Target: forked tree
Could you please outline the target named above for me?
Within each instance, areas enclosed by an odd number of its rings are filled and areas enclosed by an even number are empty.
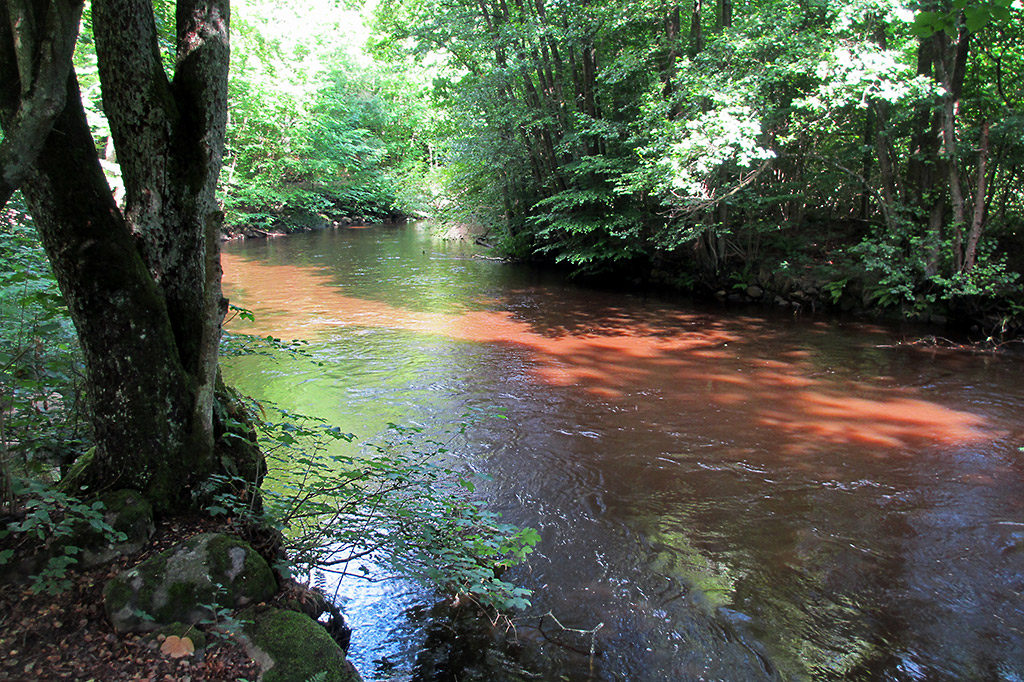
[[[175,58],[171,75],[162,63],[152,0],[93,0],[91,14],[104,106],[126,191],[123,208],[117,205],[104,175],[84,110],[70,56],[79,30],[80,0],[0,0],[0,121],[4,134],[0,155],[0,202],[20,186],[70,311],[83,349],[96,451],[87,477],[97,483],[142,489],[158,509],[169,509],[187,501],[194,484],[223,466],[214,448],[217,435],[217,353],[226,303],[222,296],[219,257],[220,212],[214,196],[221,165],[226,121],[229,0],[179,0],[176,7]]]

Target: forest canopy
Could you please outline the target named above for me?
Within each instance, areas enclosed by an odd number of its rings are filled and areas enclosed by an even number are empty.
[[[919,2],[880,0],[796,2],[545,2],[541,0],[409,0],[378,4],[374,16],[373,54],[390,64],[439,60],[431,100],[443,123],[437,129],[447,218],[492,226],[509,253],[566,265],[575,273],[620,273],[681,288],[756,284],[781,293],[801,287],[844,307],[882,306],[925,315],[930,311],[988,320],[995,326],[1020,313],[1022,197],[1019,188],[1024,154],[1023,6],[1010,0]]]
[[[293,230],[344,219],[387,220],[409,215],[471,225],[511,256],[545,262],[584,276],[625,275],[633,284],[708,291],[760,289],[787,300],[793,292],[845,308],[885,307],[912,316],[983,323],[985,333],[998,333],[1020,318],[1024,136],[1024,11],[1019,0],[704,1],[677,3],[617,0],[553,2],[542,0],[407,0],[373,3],[246,1],[234,3],[225,158],[218,192],[231,231]],[[99,96],[89,10],[87,6],[75,61],[98,147],[111,151]],[[173,4],[156,2],[167,64],[172,63]],[[108,154],[109,177],[117,186],[117,160]]]

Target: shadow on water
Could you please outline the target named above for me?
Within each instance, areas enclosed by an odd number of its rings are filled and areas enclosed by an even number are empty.
[[[359,616],[353,651],[359,656],[359,625],[408,639],[382,669],[368,653],[359,667],[376,679],[1020,679],[1024,674],[1024,474],[1020,461],[1024,396],[1015,359],[969,356],[899,347],[891,332],[866,325],[752,315],[726,316],[654,300],[582,290],[519,268],[477,259],[464,247],[435,243],[416,230],[376,229],[306,235],[264,244],[229,245],[224,260],[226,287],[234,299],[257,312],[256,323],[233,322],[236,331],[308,339],[323,368],[296,360],[238,359],[228,368],[243,390],[345,423],[343,428],[370,436],[385,421],[451,422],[468,409],[504,411],[510,419],[474,425],[460,451],[472,467],[495,477],[480,493],[513,522],[536,526],[544,537],[535,560],[515,577],[536,591],[534,607],[501,637],[424,603],[414,590],[352,605]],[[386,604],[393,623],[374,622],[373,604]]]

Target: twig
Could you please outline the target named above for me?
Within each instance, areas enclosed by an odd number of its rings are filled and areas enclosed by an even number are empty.
[[[537,628],[539,633],[548,641],[556,645],[566,649],[587,656],[587,652],[550,638],[543,629],[543,621],[545,617],[550,617],[561,630],[563,631],[586,635],[590,635],[589,662],[589,672],[592,677],[594,674],[594,664],[596,653],[596,638],[598,631],[604,627],[604,622],[599,623],[593,628],[588,630],[565,627],[550,610],[540,617]]]

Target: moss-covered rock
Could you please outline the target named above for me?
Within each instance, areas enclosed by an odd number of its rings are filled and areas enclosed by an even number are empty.
[[[261,665],[261,682],[305,682],[310,679],[318,679],[324,682],[362,682],[360,675],[346,658],[344,652],[319,623],[306,615],[295,611],[267,607],[247,611],[244,618],[251,622],[244,628],[250,655]]]
[[[195,623],[213,619],[220,608],[234,608],[268,599],[276,592],[277,586],[269,565],[248,544],[238,538],[223,534],[207,533],[193,537],[121,574],[109,581],[104,589],[104,607],[109,618],[118,632],[134,632],[149,631],[174,622]]]
[[[152,505],[137,491],[127,489],[110,492],[99,497],[104,506],[104,520],[115,532],[124,534],[124,540],[113,541],[108,535],[84,524],[71,536],[70,543],[83,548],[79,558],[80,564],[86,568],[96,566],[110,561],[119,556],[137,552],[145,546],[155,530]]]

